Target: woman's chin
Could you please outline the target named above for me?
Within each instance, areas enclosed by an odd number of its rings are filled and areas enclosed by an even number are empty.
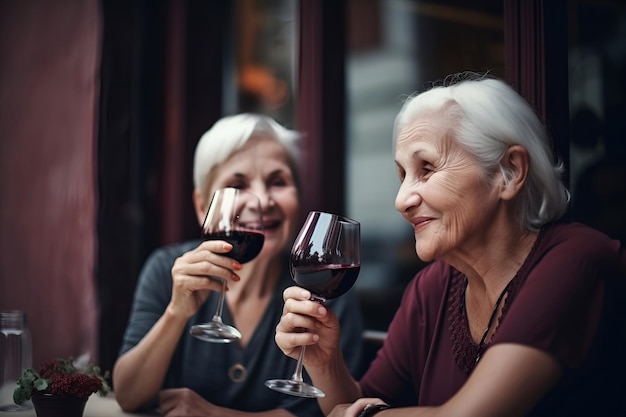
[[[434,254],[432,251],[425,248],[421,248],[417,243],[415,247],[416,253],[417,255],[422,262],[429,262],[433,260],[434,260]]]
[[[276,239],[266,238],[262,249],[259,256],[264,257],[273,257],[278,255],[283,252],[283,245]]]

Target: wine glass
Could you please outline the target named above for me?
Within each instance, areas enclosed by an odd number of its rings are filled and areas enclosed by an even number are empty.
[[[311,211],[308,216],[292,247],[290,257],[290,270],[292,278],[297,285],[309,290],[312,294],[311,300],[324,304],[326,300],[338,297],[347,292],[354,284],[360,271],[360,223],[342,216],[318,211]],[[306,346],[302,346],[298,358],[295,371],[290,379],[277,379],[265,381],[265,385],[271,389],[291,395],[310,398],[322,397],[326,395],[319,389],[302,381],[302,364]]]
[[[262,216],[259,197],[251,193],[230,187],[216,190],[213,195],[202,228],[202,239],[207,240],[223,240],[233,245],[233,249],[225,255],[234,259],[243,264],[255,258],[263,248],[264,238]],[[222,286],[216,311],[211,321],[207,323],[192,326],[189,333],[202,340],[217,343],[229,343],[241,339],[241,334],[235,327],[224,324],[221,317],[226,287],[226,280],[216,277],[209,278],[221,281]]]

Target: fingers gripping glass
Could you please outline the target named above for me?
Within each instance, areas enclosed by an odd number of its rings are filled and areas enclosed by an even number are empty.
[[[312,300],[323,304],[326,300],[341,296],[351,288],[357,279],[360,269],[360,224],[353,220],[333,214],[316,211],[311,211],[308,216],[293,245],[290,256],[290,271],[293,279],[297,285],[306,289],[312,293]],[[302,375],[303,360],[306,346],[302,346],[300,352],[295,371],[290,379],[277,379],[265,381],[265,385],[271,389],[292,395],[310,398],[322,397],[326,395],[319,389],[303,382]]]
[[[262,217],[259,198],[251,193],[233,188],[215,190],[202,229],[202,239],[207,240],[221,240],[226,241],[233,245],[231,252],[225,254],[241,263],[245,263],[255,258],[263,247],[264,239]],[[224,279],[216,277],[209,278],[221,281],[222,287],[216,311],[211,321],[207,323],[194,325],[190,328],[190,333],[201,340],[218,343],[229,343],[241,339],[241,334],[235,327],[224,324],[221,317],[224,301],[226,283]]]

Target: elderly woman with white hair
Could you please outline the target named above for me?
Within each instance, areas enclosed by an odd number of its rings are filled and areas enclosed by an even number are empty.
[[[259,256],[243,265],[228,257],[224,242],[194,240],[158,249],[148,258],[140,274],[130,317],[119,356],[113,370],[113,385],[117,401],[124,410],[133,411],[158,405],[163,416],[246,416],[252,414],[262,416],[322,416],[319,405],[313,400],[289,396],[269,390],[264,384],[267,379],[294,371],[295,362],[282,354],[274,342],[274,329],[281,316],[283,305],[282,292],[292,283],[288,270],[288,252],[300,224],[300,191],[297,166],[299,134],[282,126],[268,116],[246,113],[222,118],[200,138],[195,151],[193,201],[198,222],[202,224],[213,192],[218,188],[233,187],[249,191],[260,197],[266,238]],[[338,314],[344,333],[341,345],[352,371],[357,371],[361,360],[362,319],[355,295],[351,293],[329,302]],[[210,320],[216,310],[221,284],[208,276],[222,277],[229,284],[222,313],[225,322],[234,323],[243,335],[240,341],[229,344],[210,343],[190,336],[190,327]]]
[[[294,358],[306,344],[305,366],[315,385],[330,395],[318,400],[326,414],[333,417],[380,416],[506,417],[523,416],[626,416],[626,331],[621,310],[626,299],[626,255],[620,242],[582,224],[563,221],[570,196],[561,179],[564,165],[553,157],[548,135],[531,106],[505,82],[486,76],[462,73],[408,99],[395,120],[395,162],[400,184],[394,205],[414,231],[416,254],[430,265],[419,271],[409,285],[377,356],[359,382],[351,376],[338,347],[339,329],[332,308],[324,309],[309,300],[310,294],[300,287],[286,289],[284,315],[277,327],[276,341],[284,352]]]

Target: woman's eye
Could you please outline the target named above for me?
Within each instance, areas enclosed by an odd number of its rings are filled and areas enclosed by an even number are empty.
[[[400,181],[402,182],[405,178],[406,174],[404,170],[398,167],[397,168],[397,175]]]
[[[275,176],[271,176],[271,177],[267,179],[267,184],[270,186],[276,186],[280,187],[284,186],[288,184],[288,182],[283,176],[277,175]]]
[[[433,167],[430,165],[425,165],[421,167],[419,171],[420,177],[426,177],[432,173],[433,171]]]

